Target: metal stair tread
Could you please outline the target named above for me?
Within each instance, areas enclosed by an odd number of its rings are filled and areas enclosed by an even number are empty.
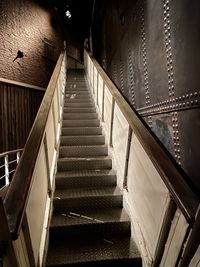
[[[111,265],[108,266],[116,266],[112,264],[112,260],[118,260],[122,259],[126,260],[130,260],[134,267],[141,266],[141,260],[139,252],[135,243],[130,237],[121,237],[119,238],[108,238],[110,239],[102,238],[96,239],[92,238],[82,239],[77,238],[73,238],[64,242],[56,244],[50,244],[49,251],[47,259],[47,266],[67,266],[68,264],[89,263],[96,263],[100,262],[101,266],[105,266],[104,263],[110,263],[106,261],[111,261]]]
[[[72,145],[74,146],[61,145],[59,149],[59,158],[68,157],[74,157],[79,158],[80,156],[80,155],[84,157],[90,157],[107,156],[108,154],[108,152],[107,145],[104,145],[99,144],[95,145]]]
[[[92,145],[105,144],[105,139],[104,135],[100,134],[102,135],[81,135],[73,136],[61,135],[60,140],[61,145],[66,145],[70,146],[79,145]]]
[[[54,194],[54,201],[55,199],[61,201],[63,200],[61,199],[79,198],[86,197],[90,197],[109,196],[109,195],[116,196],[122,195],[122,194],[121,190],[118,187],[114,186],[106,186],[102,187],[93,187],[89,188],[83,187],[79,188],[61,189],[57,189]]]
[[[109,160],[111,159],[110,156],[94,156],[96,157],[92,156],[94,157],[68,157],[60,158],[59,157],[58,162],[67,162],[74,161],[74,160],[78,162],[79,161],[83,161],[81,160],[85,161],[100,160]]]
[[[66,213],[60,212],[55,212],[52,218],[51,225],[51,227],[70,226],[70,225],[91,224],[99,223],[118,222],[129,222],[130,220],[128,215],[124,209],[116,207],[117,208],[112,207],[114,208],[106,209],[94,209],[80,210],[80,213],[77,209],[75,212],[71,211],[65,212]]]
[[[63,119],[72,120],[88,119],[86,120],[94,119],[98,119],[98,114],[96,112],[90,113],[74,113],[70,112],[72,113],[65,112],[67,113],[63,113]]]
[[[65,127],[63,126],[61,131],[61,135],[64,136],[86,136],[89,134],[87,133],[94,135],[102,135],[102,128],[99,126],[93,127],[95,126],[87,127],[82,126],[78,127],[72,127],[68,126],[70,127]]]
[[[90,119],[86,120],[86,119],[73,120],[69,120],[63,119],[63,125],[65,128],[68,127],[82,127],[80,126],[87,127],[85,126],[90,127],[99,127],[100,125],[100,120],[98,119]]]
[[[115,171],[112,168],[111,170],[105,169],[106,170],[103,169],[99,170],[78,170],[74,171],[58,172],[57,171],[56,178],[59,178],[64,177],[62,178],[71,177],[93,177],[93,176],[116,175]]]
[[[82,108],[66,108],[65,106],[64,110],[64,114],[68,113],[67,114],[71,113],[69,114],[74,113],[96,113],[96,109],[94,107],[92,108],[86,108],[88,107]]]

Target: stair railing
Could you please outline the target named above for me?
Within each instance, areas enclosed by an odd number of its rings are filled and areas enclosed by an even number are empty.
[[[0,154],[0,190],[4,189],[5,187],[9,185],[13,175],[19,162],[21,154],[23,150],[24,149],[18,149],[16,150],[9,151],[1,153]]]
[[[188,267],[188,262],[180,262],[185,250],[190,251],[192,250],[187,248],[186,241],[190,240],[191,233],[192,229],[199,225],[197,213],[199,203],[199,199],[186,182],[187,178],[173,159],[157,141],[143,122],[122,96],[120,92],[95,59],[85,50],[84,58],[84,62],[89,85],[98,109],[103,124],[108,145],[113,156],[118,177],[118,185],[124,189],[124,198],[130,213],[133,222],[135,231],[139,242],[143,257],[147,265],[154,266],[170,267],[177,266],[181,263],[181,267]],[[194,247],[192,252],[196,253]]]
[[[52,192],[54,188],[54,174],[56,165],[57,151],[61,126],[61,120],[63,105],[64,93],[66,81],[66,56],[63,51],[58,60],[51,78],[41,104],[26,143],[19,163],[4,199],[4,207],[7,219],[8,226],[12,240],[12,245],[14,248],[16,260],[19,267],[24,266],[30,267],[42,266],[43,256],[45,253],[45,244],[47,236],[47,230],[49,214],[51,207],[51,202]]]

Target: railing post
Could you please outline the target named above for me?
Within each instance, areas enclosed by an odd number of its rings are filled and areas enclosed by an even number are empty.
[[[51,175],[50,171],[49,158],[48,146],[47,141],[47,137],[45,132],[43,143],[44,143],[45,156],[46,166],[48,179],[47,183],[48,181],[48,191],[50,197],[52,192],[51,189]]]
[[[131,127],[129,125],[128,138],[127,142],[126,155],[125,162],[124,175],[123,188],[127,190],[128,191],[127,181],[128,169],[129,161],[130,151],[132,136],[132,132],[133,132]]]
[[[55,110],[54,101],[53,99],[52,106],[52,111],[53,119],[54,133],[55,136],[54,141],[54,146],[56,150],[57,148],[57,134],[56,127],[55,114]]]
[[[9,183],[9,167],[8,160],[8,156],[7,154],[4,158],[5,170],[5,179],[6,187]]]
[[[105,95],[105,83],[103,79],[103,86],[102,99],[102,120],[104,123],[104,109]]]
[[[17,164],[19,163],[20,157],[20,152],[21,151],[17,152],[16,156]]]
[[[96,100],[97,102],[97,106],[99,106],[98,99],[99,87],[98,89],[99,83],[99,73],[97,71],[97,95]]]
[[[92,70],[93,68],[93,73],[92,82],[93,94],[95,94],[94,83],[94,64],[93,66]]]
[[[112,97],[112,101],[111,114],[110,129],[110,134],[109,145],[112,146],[113,146],[113,127],[114,115],[115,101],[114,97]]]

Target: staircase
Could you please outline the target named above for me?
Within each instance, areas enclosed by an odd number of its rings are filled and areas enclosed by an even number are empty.
[[[63,266],[131,266],[133,267],[142,266],[142,262],[136,246],[134,242],[131,238],[130,221],[128,216],[123,207],[122,193],[116,185],[116,175],[112,168],[112,161],[108,154],[108,150],[92,97],[85,81],[83,70],[70,70],[68,75],[62,126],[62,131],[60,141],[59,158],[57,164],[56,187],[53,203],[53,212],[49,232],[49,245],[46,262],[46,266],[50,267]]]

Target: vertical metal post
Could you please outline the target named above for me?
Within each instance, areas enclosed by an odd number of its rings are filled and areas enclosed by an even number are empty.
[[[98,101],[99,87],[99,73],[97,71],[97,96],[96,100],[97,102],[97,106],[99,106]]]
[[[48,178],[48,191],[50,197],[52,192],[51,189],[51,182],[50,171],[49,160],[48,147],[46,134],[45,132],[44,138],[44,142],[43,140],[44,145],[45,155],[46,166]]]
[[[109,145],[112,146],[113,146],[113,129],[114,115],[115,101],[114,97],[112,97],[112,101],[111,114],[110,129],[110,136]]]
[[[9,167],[8,160],[9,162],[8,156],[7,154],[4,158],[5,172],[5,180],[6,186],[9,185]]]
[[[93,89],[92,86],[92,62],[90,58],[90,67],[89,78],[91,89]]]
[[[130,151],[132,136],[132,132],[133,132],[131,127],[129,125],[128,138],[127,142],[126,153],[125,164],[124,173],[123,188],[127,190],[128,191],[127,181],[128,169],[129,161]]]
[[[59,124],[61,120],[60,111],[60,105],[59,96],[58,87],[58,83],[56,86],[57,96],[58,110],[58,120]]]
[[[103,80],[103,86],[102,99],[102,120],[104,123],[104,110],[105,96],[105,83]]]
[[[20,157],[20,151],[18,151],[16,155],[17,165],[19,163]]]
[[[162,259],[163,253],[164,255],[165,245],[167,241],[171,226],[177,207],[175,203],[171,197],[166,211],[164,217],[158,240],[156,247],[153,266],[154,267],[160,266],[160,263]]]
[[[94,64],[93,67],[93,81],[92,82],[93,94],[95,94],[94,85]]]
[[[53,120],[54,134],[54,146],[56,150],[57,148],[57,136],[56,125],[55,116],[55,112],[54,99],[52,102],[52,112]]]

